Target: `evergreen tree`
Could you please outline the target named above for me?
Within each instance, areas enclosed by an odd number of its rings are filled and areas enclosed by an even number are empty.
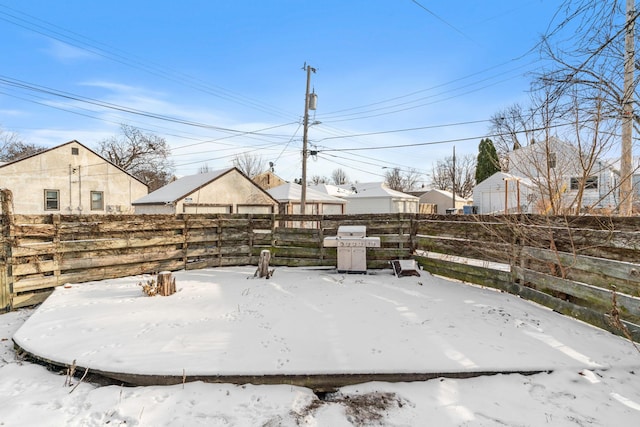
[[[476,185],[478,184],[500,170],[500,165],[498,155],[491,139],[485,138],[480,141],[479,147],[479,151],[477,159],[476,172],[475,179],[476,177]]]

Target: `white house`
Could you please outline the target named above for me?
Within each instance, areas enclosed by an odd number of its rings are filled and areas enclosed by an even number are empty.
[[[617,205],[616,176],[615,171],[605,162],[599,159],[589,159],[584,153],[581,160],[581,154],[577,147],[552,136],[548,141],[537,142],[510,152],[508,157],[509,173],[517,177],[528,178],[540,197],[540,201],[537,207],[538,212],[545,213],[550,209],[550,201],[562,209],[569,208],[574,208],[579,191],[583,187],[582,201],[580,208],[612,208]],[[591,162],[591,167],[584,167]]]
[[[477,214],[531,213],[535,212],[537,198],[535,189],[529,179],[502,172],[497,172],[475,186],[473,192],[473,203],[477,208]]]
[[[14,212],[18,214],[109,214],[132,213],[132,202],[148,193],[147,185],[113,164],[79,142],[74,140],[69,142],[15,161],[0,165],[0,187],[10,189],[13,194]]]
[[[347,201],[346,212],[348,214],[385,213],[417,213],[419,206],[419,198],[411,195],[390,189],[380,182],[372,183],[357,183],[353,185],[354,189],[354,193],[343,198]],[[352,185],[342,187],[349,189]]]
[[[435,205],[435,214],[445,214],[448,209],[454,208],[454,197],[452,193],[446,190],[432,189],[423,193],[419,198],[420,204]],[[471,204],[471,200],[457,195],[455,197],[455,210],[462,210],[465,205]]]
[[[277,211],[278,202],[237,168],[229,168],[220,170],[183,177],[133,202],[136,214],[217,213],[273,213]]]

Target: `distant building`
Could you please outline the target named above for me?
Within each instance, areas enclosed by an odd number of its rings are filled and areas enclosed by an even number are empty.
[[[422,212],[426,209],[421,209],[421,213],[446,214],[448,209],[455,209],[456,213],[462,210],[464,206],[472,203],[471,199],[464,198],[458,195],[455,196],[455,208],[454,205],[454,198],[452,193],[448,191],[436,189],[425,191],[419,198],[420,205],[429,205],[434,206],[433,212]]]
[[[419,209],[419,198],[411,195],[390,189],[380,182],[372,183],[358,183],[351,185],[340,187],[354,190],[353,194],[343,197],[347,202],[346,214],[386,213],[417,213]]]
[[[344,214],[347,202],[343,199],[321,192],[315,190],[307,187],[305,203],[305,214],[325,214],[329,215]],[[286,183],[279,186],[267,190],[270,195],[279,202],[279,213],[284,214],[299,214],[301,211],[301,185],[293,183]]]
[[[205,213],[276,213],[278,202],[237,168],[219,170],[183,177],[133,202],[136,214],[169,214],[188,213],[192,214]]]
[[[74,140],[53,148],[10,162],[0,165],[0,187],[10,189],[13,194],[14,214],[110,214],[133,213],[132,202],[148,193],[147,185],[77,141]]]
[[[473,196],[473,205],[477,206],[477,214],[535,213],[538,199],[534,186],[529,179],[502,172],[497,172],[474,187]]]

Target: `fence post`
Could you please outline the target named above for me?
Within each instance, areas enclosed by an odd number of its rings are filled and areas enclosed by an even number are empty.
[[[0,312],[6,312],[12,309],[13,284],[12,269],[12,246],[13,212],[13,205],[12,192],[8,189],[0,189],[0,203],[2,216],[0,242]]]
[[[189,238],[189,232],[190,226],[189,221],[190,217],[187,213],[182,216],[182,230],[183,240],[182,244],[183,258],[183,268],[187,271],[188,263]]]
[[[319,240],[318,244],[320,252],[319,260],[324,261],[325,257],[325,250],[326,252],[323,242],[324,244],[324,228],[325,216],[323,213],[320,217],[319,224]],[[322,261],[321,264],[325,264]]]

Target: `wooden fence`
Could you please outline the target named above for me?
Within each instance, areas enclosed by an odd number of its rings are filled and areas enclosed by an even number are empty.
[[[12,215],[4,198],[0,243],[0,311],[39,303],[58,285],[162,271],[236,265],[256,265],[261,251],[268,248],[272,253],[271,264],[277,266],[336,266],[336,248],[323,248],[323,237],[335,235],[339,225],[367,225],[367,236],[380,236],[382,247],[367,249],[368,268],[387,268],[390,260],[414,258],[429,272],[507,291],[618,334],[627,335],[640,342],[640,223],[640,218],[574,217],[443,215],[408,214],[327,216],[307,215],[132,215],[116,216]],[[317,228],[287,228],[293,224],[313,224]]]
[[[264,214],[242,215],[225,214],[179,215],[68,216],[55,215],[2,215],[3,229],[1,258],[5,271],[1,271],[2,296],[0,309],[9,309],[39,303],[58,285],[162,271],[236,265],[256,265],[261,251],[268,248],[271,252],[271,264],[277,266],[336,266],[336,248],[323,248],[323,237],[336,234],[339,224],[361,224],[362,217],[279,215]],[[395,216],[378,215],[372,222],[369,218],[369,232],[381,237],[382,247],[368,253],[369,268],[388,267],[388,260],[411,257],[409,220],[402,220]],[[281,225],[295,223],[315,224],[319,228],[288,228]]]
[[[415,243],[415,258],[424,269],[433,273],[491,287],[515,294],[614,333],[640,341],[640,218],[597,217],[591,216],[563,217],[551,217],[524,215],[489,216],[455,216],[417,220]]]

